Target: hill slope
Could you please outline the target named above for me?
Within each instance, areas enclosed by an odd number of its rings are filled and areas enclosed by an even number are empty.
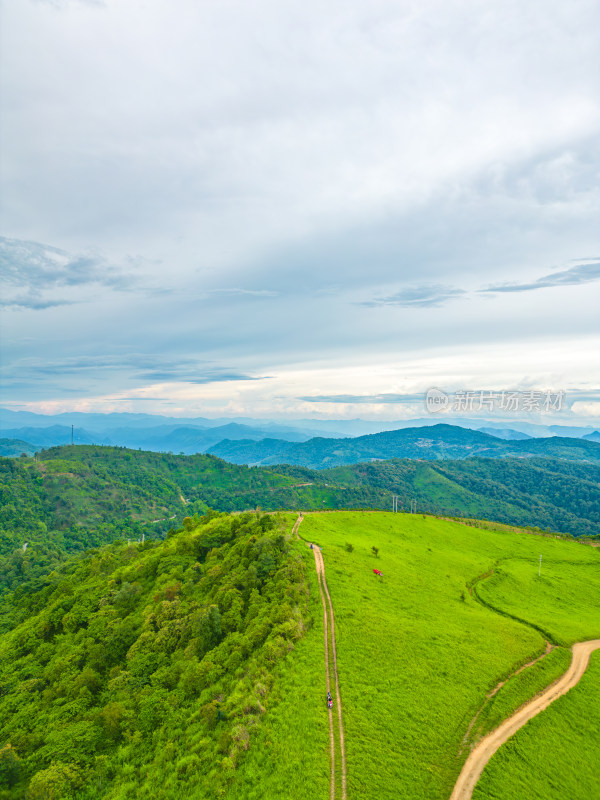
[[[227,517],[212,514],[169,535],[166,542],[109,546],[71,561],[33,587],[4,600],[5,633],[0,635],[0,789],[5,800],[63,800],[177,800],[182,797],[264,800],[279,796],[292,800],[326,796],[329,770],[328,721],[324,695],[323,628],[310,550],[289,538],[274,516],[250,514]],[[417,515],[344,513],[307,515],[300,528],[302,536],[322,546],[335,616],[339,676],[344,710],[350,798],[370,800],[375,785],[381,799],[446,800],[467,752],[469,723],[486,705],[486,694],[519,667],[546,650],[545,636],[558,645],[547,658],[560,654],[541,678],[548,680],[564,665],[562,646],[582,637],[600,636],[600,552],[575,542],[483,529]],[[540,661],[513,676],[495,696],[507,713],[538,690]],[[543,578],[537,575],[539,554],[543,555]]]
[[[248,747],[254,743],[269,707],[279,667],[310,623],[305,572],[306,555],[272,516],[210,517],[162,543],[108,547],[68,564],[48,577],[42,589],[23,594],[7,613],[12,630],[0,638],[0,790],[2,798],[41,800],[141,798],[222,797]],[[312,731],[318,742],[319,719]],[[320,723],[325,742],[325,720]]]
[[[33,445],[29,442],[17,439],[7,438],[0,438],[0,457],[17,457],[23,454],[31,456],[40,448]]]
[[[266,510],[289,509],[391,508],[392,494],[398,496],[400,509],[410,509],[411,501],[417,501],[417,510],[447,516],[481,517],[515,525],[527,525],[579,535],[597,535],[600,528],[600,466],[550,459],[478,459],[431,461],[392,460],[314,471],[296,467],[252,468],[228,464],[210,455],[180,456],[92,446],[71,446],[42,452],[36,458],[0,459],[0,590],[29,581],[69,553],[117,540],[161,539],[171,527],[177,527],[184,518],[214,508],[221,511],[239,511],[258,506]]]
[[[464,740],[470,721],[485,702],[486,694],[523,663],[544,652],[545,642],[536,625],[560,645],[600,635],[597,605],[600,600],[600,554],[593,548],[542,537],[470,529],[463,525],[412,515],[343,513],[307,515],[299,530],[303,537],[322,546],[336,619],[338,662],[345,720],[350,798],[371,798],[376,785],[379,798],[409,797],[418,800],[447,800],[466,753]],[[489,606],[482,605],[468,589],[477,578],[493,570],[493,576],[477,583]],[[528,669],[517,679],[521,684],[517,707],[527,696]],[[543,556],[542,578],[538,579],[537,565],[540,552]],[[382,580],[372,573],[375,566],[383,572]],[[374,558],[372,545],[380,550]]]

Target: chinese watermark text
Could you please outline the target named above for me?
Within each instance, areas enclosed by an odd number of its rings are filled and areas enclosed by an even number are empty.
[[[439,413],[444,411],[467,412],[491,411],[510,412],[522,412],[526,413],[539,412],[551,413],[561,411],[564,406],[565,391],[557,391],[527,390],[517,391],[487,391],[483,390],[473,391],[462,390],[451,393],[447,393],[437,388],[432,388],[427,391],[425,398],[426,409],[430,413]]]

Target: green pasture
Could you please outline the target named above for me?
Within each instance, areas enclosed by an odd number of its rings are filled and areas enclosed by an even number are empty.
[[[473,726],[469,741],[476,741],[497,727],[529,700],[542,691],[561,676],[568,669],[572,656],[571,649],[557,647],[534,663],[511,677],[484,705]]]
[[[591,655],[589,668],[578,684],[515,734],[493,757],[485,769],[473,795],[473,800],[571,800],[600,800],[600,771],[598,755],[600,751],[600,650]]]
[[[600,638],[600,558],[592,548],[581,548],[591,556],[584,564],[580,558],[573,558],[573,548],[561,545],[558,552],[554,550],[546,554],[540,545],[538,557],[542,554],[541,571],[538,563],[533,570],[531,558],[510,558],[500,563],[493,576],[477,585],[477,591],[481,599],[499,609],[540,627],[557,644],[568,645],[586,639]],[[545,540],[535,538],[535,545],[539,540],[540,544]]]
[[[468,750],[463,741],[470,721],[484,705],[487,693],[524,663],[545,651],[543,633],[510,616],[519,617],[550,631],[557,642],[597,636],[597,582],[600,571],[599,554],[591,548],[558,539],[480,529],[420,515],[355,512],[308,514],[300,528],[301,536],[322,546],[336,618],[338,659],[347,744],[349,796],[434,800],[448,797]],[[499,705],[512,710],[538,691],[546,676],[550,682],[565,666],[556,655],[543,668],[538,666],[502,693]],[[466,586],[493,569],[493,576],[475,584],[474,590],[503,613],[482,605]],[[537,579],[539,554],[543,556],[543,579]],[[373,573],[375,566],[384,572],[382,580]],[[379,547],[379,558],[373,555],[371,547]]]

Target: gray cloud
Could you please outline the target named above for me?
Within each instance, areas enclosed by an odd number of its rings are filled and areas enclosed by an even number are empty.
[[[532,282],[526,283],[514,283],[496,284],[479,290],[480,293],[497,293],[530,291],[538,289],[568,285],[579,285],[600,280],[600,260],[589,263],[582,263],[567,269],[547,274]]]
[[[264,380],[269,376],[252,376],[244,373],[218,368],[199,366],[195,369],[190,369],[189,367],[168,369],[157,369],[139,373],[137,377],[144,381],[159,382],[186,382],[200,385],[219,382],[248,381]]]
[[[1,307],[40,310],[84,301],[93,297],[89,291],[83,295],[79,292],[76,298],[56,297],[52,293],[100,287],[116,291],[132,291],[140,287],[136,285],[135,274],[137,266],[134,259],[125,258],[129,271],[115,266],[101,256],[89,255],[75,255],[54,247],[35,242],[0,237],[0,284],[4,297]],[[24,295],[18,291],[23,289],[27,290]]]
[[[421,286],[409,287],[389,296],[381,297],[359,303],[359,305],[363,305],[369,307],[392,306],[409,307],[438,307],[451,299],[465,294],[464,290],[450,286],[438,285],[427,285]]]
[[[29,381],[29,385],[51,380],[60,382],[73,377],[80,381],[102,378],[104,374],[127,373],[129,384],[165,382],[203,384],[238,381],[249,381],[264,380],[267,376],[257,376],[229,368],[190,359],[169,359],[162,355],[155,355],[130,353],[124,354],[82,356],[67,358],[61,361],[40,361],[36,359],[23,359],[3,369],[7,383],[12,379]]]
[[[229,288],[225,289],[218,289],[210,290],[206,293],[210,295],[239,296],[271,297],[279,296],[279,292],[263,289],[256,290],[240,288]]]
[[[21,295],[5,301],[0,300],[0,309],[16,309],[39,310],[43,310],[60,306],[71,305],[73,301],[65,300],[58,300],[44,299],[32,292],[28,295]]]

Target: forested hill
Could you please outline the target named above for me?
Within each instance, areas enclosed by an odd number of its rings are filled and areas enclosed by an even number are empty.
[[[367,508],[390,509],[393,493],[399,497],[399,509],[410,510],[412,500],[421,512],[452,516],[468,516],[580,535],[597,535],[600,531],[600,466],[555,459],[474,459],[429,461],[403,460],[378,461],[318,471],[284,465],[274,469],[232,465],[208,455],[180,456],[97,446],[69,446],[41,452],[36,458],[0,459],[0,591],[30,583],[69,554],[118,540],[158,539],[190,517],[212,508],[222,511],[240,511],[258,507],[268,510]]]
[[[110,546],[71,561],[47,577],[37,591],[21,593],[5,614],[0,646],[0,796],[6,800],[97,800],[102,797],[149,798],[222,797],[247,751],[253,747],[266,711],[273,707],[273,689],[283,662],[310,624],[305,568],[308,551],[288,536],[289,527],[272,515],[209,515],[161,542]]]
[[[80,551],[117,540],[160,539],[170,528],[179,526],[184,518],[214,508],[221,510],[242,510],[259,506],[270,509],[296,507],[298,498],[293,487],[298,479],[266,469],[257,470],[228,464],[211,456],[178,456],[108,447],[75,445],[55,448],[39,453],[36,458],[0,459],[0,588],[31,579],[66,554]]]
[[[314,438],[302,443],[291,443],[276,439],[267,439],[257,442],[224,440],[207,451],[234,463],[256,465],[271,465],[284,463],[317,469],[363,462],[375,459],[405,458],[431,460],[446,459],[460,459],[477,456],[490,458],[511,457],[551,457],[600,464],[600,443],[585,439],[555,437],[521,440],[504,440],[482,432],[443,424],[427,427],[409,428],[345,439]]]

